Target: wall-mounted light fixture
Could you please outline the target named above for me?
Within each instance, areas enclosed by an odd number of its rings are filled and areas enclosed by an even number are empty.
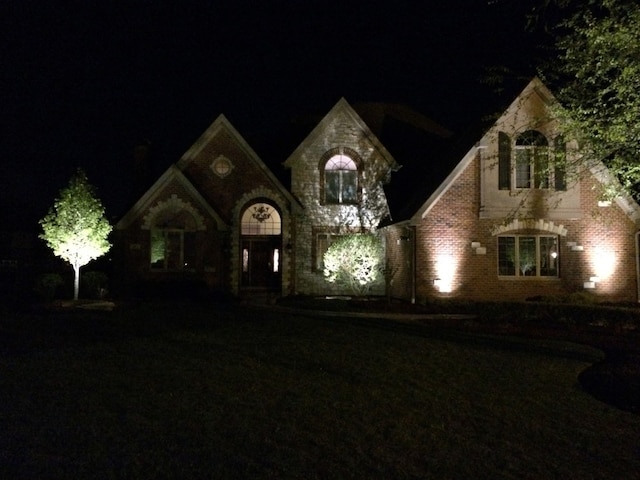
[[[486,247],[481,246],[481,242],[474,241],[472,242],[471,243],[471,247],[477,255],[485,255],[486,253]]]

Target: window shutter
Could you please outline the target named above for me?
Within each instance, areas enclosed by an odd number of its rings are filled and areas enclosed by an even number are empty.
[[[566,191],[567,188],[566,183],[566,145],[563,137],[560,136],[555,139],[554,143],[555,151],[554,150],[555,160],[554,174],[555,182],[555,190],[560,191]]]
[[[511,189],[511,139],[505,132],[499,132],[498,136],[499,178],[499,189],[503,190],[504,189],[508,190]]]

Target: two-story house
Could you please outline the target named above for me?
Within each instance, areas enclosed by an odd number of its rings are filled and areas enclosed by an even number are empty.
[[[609,300],[638,300],[638,257],[637,236],[640,208],[628,197],[603,203],[600,192],[612,179],[602,164],[585,166],[576,161],[576,143],[562,137],[550,110],[554,97],[539,80],[533,79],[491,127],[453,156],[442,152],[442,139],[460,146],[442,129],[438,130],[438,148],[396,148],[403,158],[395,158],[352,106],[342,98],[317,124],[283,163],[291,175],[291,187],[283,185],[224,116],[220,116],[185,153],[179,161],[172,165],[118,222],[116,244],[121,284],[128,289],[197,280],[211,288],[243,296],[255,293],[331,295],[344,293],[323,278],[323,254],[338,236],[375,231],[384,239],[388,284],[381,284],[372,292],[417,301],[436,296],[476,299],[522,299],[539,296],[554,296],[585,290]]]
[[[552,94],[538,79],[533,79],[491,127],[459,159],[448,175],[427,197],[422,205],[411,215],[386,228],[388,255],[392,256],[397,269],[391,287],[393,296],[420,299],[437,296],[490,300],[553,297],[586,290],[609,300],[635,301],[638,297],[638,258],[637,235],[640,212],[637,204],[630,198],[618,198],[613,202],[602,201],[602,193],[607,184],[614,181],[602,163],[585,165],[578,161],[577,144],[561,137],[550,106],[554,100]]]

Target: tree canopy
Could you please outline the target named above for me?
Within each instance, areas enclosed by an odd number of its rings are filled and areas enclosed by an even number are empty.
[[[577,140],[582,161],[598,160],[603,162],[621,183],[625,193],[637,193],[637,187],[640,183],[640,5],[634,0],[555,0],[561,18],[552,30],[556,39],[554,53],[542,68],[540,74],[554,89],[560,105],[555,113],[559,116],[565,137]]]
[[[74,284],[74,299],[78,299],[79,275],[80,268],[90,261],[103,255],[112,247],[107,238],[112,228],[105,216],[105,210],[100,200],[95,196],[94,189],[89,183],[85,174],[82,170],[78,170],[71,179],[68,186],[60,191],[60,194],[47,214],[40,222],[43,232],[40,236],[52,250],[54,254],[67,262],[73,267],[75,275]]]

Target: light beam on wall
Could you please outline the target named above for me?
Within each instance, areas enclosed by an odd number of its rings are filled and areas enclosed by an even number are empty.
[[[598,247],[594,249],[592,260],[596,276],[600,280],[606,279],[614,273],[616,262],[616,257],[614,253],[601,247]]]
[[[453,291],[453,282],[457,266],[457,261],[452,255],[444,254],[436,256],[436,263],[435,268],[437,279],[433,282],[440,293],[449,293]]]

